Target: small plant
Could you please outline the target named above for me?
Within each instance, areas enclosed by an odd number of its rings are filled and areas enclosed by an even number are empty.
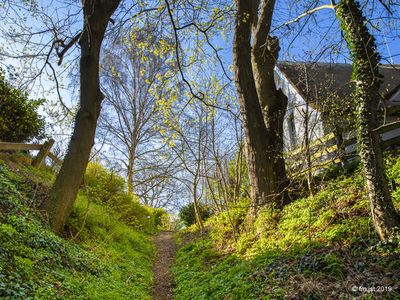
[[[327,253],[329,254],[324,255],[321,260],[323,265],[323,270],[335,276],[342,276],[343,274],[343,265],[341,259],[336,256],[336,255]]]

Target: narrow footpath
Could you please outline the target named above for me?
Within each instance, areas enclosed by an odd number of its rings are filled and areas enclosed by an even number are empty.
[[[173,238],[173,232],[165,231],[160,233],[155,237],[154,242],[157,250],[156,256],[156,260],[153,268],[154,276],[154,283],[152,292],[152,296],[154,300],[169,300],[173,299],[173,289],[174,285],[172,275],[170,270],[175,260],[176,248],[175,240]]]

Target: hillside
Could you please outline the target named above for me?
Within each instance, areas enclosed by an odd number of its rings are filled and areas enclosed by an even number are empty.
[[[170,280],[175,282],[174,299],[324,299],[360,297],[364,299],[400,299],[400,250],[396,241],[383,243],[379,241],[374,232],[360,168],[344,171],[334,170],[314,178],[319,189],[314,196],[299,198],[279,213],[263,208],[255,220],[249,221],[248,200],[242,200],[221,213],[212,215],[205,223],[205,231],[202,235],[195,225],[176,233],[178,245],[177,257],[172,269],[174,278],[161,279],[161,290],[157,291],[154,299],[169,289]],[[152,299],[154,247],[150,234],[156,230],[156,211],[134,204],[129,218],[116,208],[123,206],[125,193],[118,190],[118,176],[113,183],[105,179],[112,174],[95,163],[89,166],[85,181],[63,236],[57,236],[48,227],[38,212],[41,199],[47,195],[54,176],[53,171],[47,167],[36,169],[26,165],[31,159],[24,155],[13,155],[0,162],[1,196],[0,296],[7,299]],[[387,158],[388,177],[396,184],[400,184],[400,159],[396,153]],[[158,277],[167,270],[174,257],[171,248],[170,258],[158,257],[156,267],[162,270]],[[397,189],[393,194],[396,206],[400,207],[400,193]],[[159,247],[170,247],[162,240],[157,242]],[[147,223],[147,214],[151,214],[151,221]],[[231,221],[235,226],[235,234],[232,228]]]
[[[201,0],[126,1],[120,0],[10,0],[0,2],[0,202],[0,300],[50,299],[137,300],[380,299],[400,299],[400,21],[400,3],[393,0],[282,1],[256,0],[205,1]]]
[[[400,249],[396,241],[381,243],[375,234],[370,216],[369,206],[359,166],[355,171],[325,174],[324,181],[315,184],[320,188],[314,197],[305,197],[297,200],[287,206],[279,213],[265,209],[261,210],[253,225],[246,219],[248,202],[244,201],[230,208],[230,217],[226,212],[212,216],[205,224],[206,232],[203,238],[196,227],[192,227],[177,236],[181,246],[177,254],[177,260],[173,270],[177,286],[175,290],[176,300],[198,299],[352,299],[400,299]],[[396,155],[388,159],[388,175],[398,185],[400,181],[400,158]],[[399,188],[393,194],[397,208],[400,207]],[[229,217],[234,224],[236,234],[235,238]]]
[[[52,171],[47,168],[36,169],[26,166],[25,162],[29,161],[29,157],[19,155],[11,158],[16,162],[0,160],[0,299],[150,299],[150,289],[152,285],[152,269],[154,249],[148,234],[155,229],[154,216],[153,212],[137,204],[133,205],[132,215],[129,224],[122,214],[111,206],[98,200],[102,191],[92,183],[95,176],[87,176],[87,183],[92,189],[90,194],[87,190],[81,190],[68,223],[64,236],[60,237],[53,233],[39,215],[37,209],[40,203],[47,194],[54,176]],[[153,216],[144,227],[137,226],[145,220],[148,213]],[[94,195],[95,190],[98,194]]]

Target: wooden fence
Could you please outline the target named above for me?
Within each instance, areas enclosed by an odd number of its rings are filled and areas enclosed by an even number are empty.
[[[61,165],[62,161],[55,155],[51,151],[52,145],[53,147],[55,140],[51,139],[42,144],[32,144],[18,143],[14,143],[0,142],[0,151],[18,151],[37,150],[39,151],[37,155],[33,158],[32,162],[32,166],[36,167],[40,167],[44,161],[47,156],[56,164]]]
[[[348,160],[357,157],[357,149],[356,132],[354,131],[343,134],[343,142],[339,146],[334,134],[332,133],[310,142],[309,149],[311,160],[312,171],[315,171],[331,164],[334,163],[344,162]],[[390,147],[400,146],[400,121],[396,121],[388,124],[383,125],[376,129],[380,133],[381,139],[381,146],[383,150],[385,150]],[[306,148],[303,146],[286,153],[285,157],[292,174],[298,175],[308,171],[307,166],[304,166],[306,157]]]
[[[331,164],[351,159],[357,156],[356,133],[353,131],[344,134],[342,146],[341,144],[340,148],[333,133],[324,136],[311,142],[309,146],[310,152],[312,171],[320,169]],[[32,159],[32,166],[39,167],[48,156],[55,164],[61,165],[62,161],[50,151],[54,144],[54,140],[50,139],[43,144],[36,144],[14,143],[0,142],[0,151],[16,151],[37,150],[40,152]],[[388,124],[383,125],[376,129],[380,134],[382,142],[381,144],[383,151],[389,147],[400,146],[400,121],[396,121]],[[299,175],[309,170],[304,164],[306,155],[306,147],[300,147],[290,151],[285,154],[285,159],[291,174]]]

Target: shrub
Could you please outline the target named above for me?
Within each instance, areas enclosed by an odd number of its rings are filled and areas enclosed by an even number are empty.
[[[247,231],[250,224],[250,221],[248,212],[250,205],[250,199],[244,198],[237,202],[229,204],[229,209],[215,214],[206,221],[206,226],[210,228],[210,236],[215,242],[217,247],[221,247],[222,248],[227,246],[230,247],[231,243],[235,243],[235,236],[240,232]]]
[[[153,232],[157,227],[162,225],[162,215],[167,213],[162,209],[157,209],[141,205],[137,196],[127,192],[124,178],[117,174],[108,170],[99,163],[97,162],[93,162],[88,165],[85,176],[85,182],[84,189],[85,195],[88,199],[96,204],[105,205],[115,211],[119,217],[120,220],[129,225],[147,232]]]
[[[186,226],[190,226],[196,223],[196,220],[194,207],[194,203],[190,203],[182,207],[179,212],[179,216],[181,220],[184,224]],[[210,217],[211,213],[209,209],[203,205],[199,205],[200,215],[203,221],[204,221]]]
[[[165,217],[168,216],[167,212],[162,208],[155,208],[153,212],[154,218],[154,220],[155,226],[160,227],[166,225],[165,222]]]
[[[124,193],[125,183],[124,179],[119,175],[109,171],[105,168],[98,162],[92,162],[94,163],[89,163],[86,171],[84,180],[85,184],[85,191],[89,198],[95,202],[101,204],[107,204],[111,206],[116,206],[125,200],[118,196]]]
[[[34,100],[28,99],[28,94],[12,87],[10,84],[5,81],[4,76],[0,75],[0,141],[13,142],[25,142],[35,138],[43,138],[44,132],[44,127],[45,123],[43,118],[39,114],[37,110],[44,101],[43,99]]]

